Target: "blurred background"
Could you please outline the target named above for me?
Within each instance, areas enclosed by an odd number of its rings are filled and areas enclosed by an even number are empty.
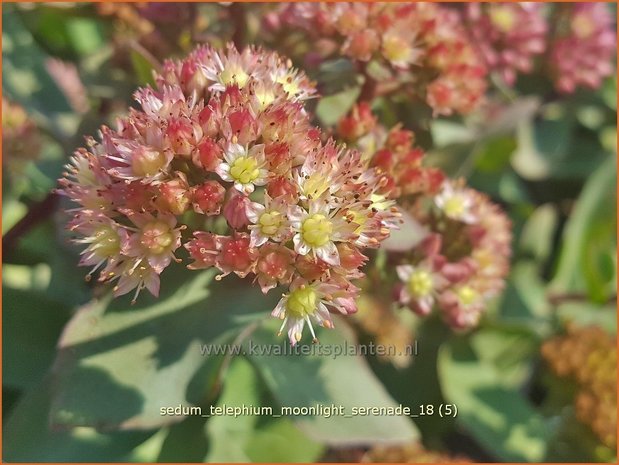
[[[413,132],[432,163],[484,193],[503,208],[513,222],[512,265],[505,289],[473,332],[454,332],[435,315],[421,320],[411,313],[382,307],[368,294],[361,297],[359,313],[320,338],[323,343],[374,342],[404,347],[418,341],[417,357],[235,357],[200,354],[200,344],[244,342],[243,333],[251,326],[253,341],[281,344],[270,321],[263,321],[274,303],[239,279],[209,287],[213,273],[188,273],[180,266],[168,272],[159,300],[144,294],[133,308],[127,299],[110,300],[107,287],[84,281],[85,269],[78,268],[79,252],[64,229],[70,207],[53,192],[71,153],[102,124],[113,125],[116,116],[127,111],[136,87],[152,83],[152,73],[166,57],[183,57],[199,43],[264,45],[288,56],[314,79],[322,96],[312,104],[317,124],[329,130],[350,110],[363,88],[353,58],[338,55],[331,45],[295,28],[286,28],[281,4],[121,4],[3,4],[2,200],[3,266],[3,457],[4,461],[257,462],[499,462],[616,461],[616,263],[616,71],[590,86],[561,91],[539,55],[535,70],[518,75],[508,87],[509,74],[490,73],[484,106],[467,114],[438,115],[413,97],[400,93],[375,99],[373,109],[388,128],[399,122]],[[160,407],[193,404],[207,410],[211,405],[306,406],[318,403],[344,405],[458,406],[455,419],[426,414],[413,421],[403,417],[311,418],[161,416]],[[561,6],[547,4],[543,14],[551,31],[560,25]],[[605,5],[615,30],[616,4]],[[440,7],[464,14],[465,5]]]

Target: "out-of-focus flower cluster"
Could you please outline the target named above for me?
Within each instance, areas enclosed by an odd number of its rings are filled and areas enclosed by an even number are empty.
[[[552,69],[556,86],[559,91],[570,93],[580,86],[594,89],[600,86],[603,79],[613,74],[615,69],[614,58],[616,54],[616,36],[614,19],[605,3],[598,2],[569,4],[563,22],[559,24],[560,28],[552,45],[551,58]]]
[[[546,5],[531,3],[479,3],[466,5],[465,16],[469,32],[489,68],[501,75],[506,84],[513,85],[519,73],[529,74],[538,68],[549,75],[559,92],[572,93],[579,87],[598,88],[604,79],[613,73],[616,48],[616,37],[614,19],[607,4],[601,2],[556,4],[551,8]],[[547,68],[543,62],[536,68],[535,58],[546,54]],[[553,27],[548,26],[551,17]]]
[[[546,39],[548,26],[543,11],[543,5],[536,3],[471,3],[466,5],[465,16],[469,31],[486,63],[490,69],[499,73],[505,82],[510,86],[514,84],[518,73],[530,73],[534,67],[534,58],[546,50]]]
[[[599,2],[546,5],[527,2],[513,3],[492,2],[471,4],[456,8],[425,2],[413,3],[312,3],[301,2],[283,5],[264,17],[265,29],[272,32],[274,45],[281,41],[282,34],[300,30],[313,40],[315,47],[305,51],[305,61],[314,64],[338,55],[345,56],[359,64],[358,69],[371,80],[371,68],[365,65],[370,62],[382,64],[382,73],[376,88],[388,92],[403,90],[410,95],[422,96],[437,114],[468,113],[481,101],[486,90],[486,71],[495,71],[509,87],[514,85],[518,75],[539,72],[548,76],[560,92],[571,93],[579,87],[596,88],[613,72],[616,41],[614,18],[607,4]]]
[[[39,155],[41,147],[41,140],[39,131],[35,123],[29,117],[24,108],[17,104],[10,102],[3,97],[2,102],[2,133],[3,163],[16,168],[22,165],[26,162],[36,159]]]
[[[320,40],[321,60],[338,52],[360,63],[366,63],[374,59],[390,70],[392,81],[396,83],[396,88],[406,87],[411,94],[421,95],[437,114],[468,113],[478,104],[486,89],[486,67],[470,41],[457,11],[430,2],[410,3],[302,3],[283,4],[277,13],[272,13],[265,18],[266,25],[272,30],[302,29],[315,40]]]
[[[362,460],[365,463],[471,463],[471,459],[459,455],[455,456],[450,454],[426,449],[423,445],[417,442],[413,442],[398,446],[390,446],[386,445],[380,446],[376,446],[369,450]]]
[[[272,313],[282,320],[293,345],[300,340],[306,322],[314,336],[311,319],[324,327],[332,327],[331,311],[355,313],[358,289],[350,281],[363,275],[360,270],[366,259],[361,250],[376,247],[400,221],[393,203],[378,192],[384,184],[375,168],[370,168],[357,150],[347,150],[332,141],[322,142],[320,131],[311,126],[303,104],[315,91],[309,80],[278,55],[249,47],[240,53],[232,46],[220,53],[208,47],[199,47],[183,61],[165,61],[162,72],[156,78],[156,88],[140,88],[134,95],[141,108],[118,120],[116,129],[101,127],[99,142],[92,138],[74,154],[66,176],[61,181],[61,192],[77,203],[70,226],[85,246],[80,263],[100,270],[100,281],[115,281],[116,296],[135,290],[135,298],[144,287],[157,296],[162,272],[184,246],[192,260],[190,269],[218,268],[222,274],[253,275],[265,293],[280,284],[289,288]]]
[[[381,178],[381,193],[392,200],[422,193],[432,194],[437,192],[445,178],[442,170],[424,165],[424,151],[415,145],[415,134],[397,125],[388,130],[379,124],[368,103],[363,102],[354,106],[350,113],[342,118],[338,123],[336,131],[339,138],[348,143],[352,144],[360,150],[371,166],[377,170]]]
[[[401,282],[396,290],[399,302],[421,315],[427,315],[436,307],[447,323],[455,329],[462,329],[476,326],[490,299],[496,298],[504,286],[504,280],[509,270],[511,250],[511,224],[504,212],[485,195],[465,186],[463,182],[446,180],[437,195],[431,196],[420,196],[408,211],[429,233],[406,257],[400,259],[396,271]]]
[[[382,179],[381,192],[385,197],[395,199],[412,220],[403,224],[401,234],[424,235],[423,240],[409,252],[391,253],[390,263],[396,270],[400,282],[396,287],[397,300],[420,315],[427,315],[436,307],[449,325],[457,329],[469,328],[476,325],[489,300],[497,296],[504,286],[504,279],[508,272],[511,253],[511,224],[504,212],[485,195],[465,186],[463,181],[448,180],[440,169],[425,165],[424,151],[414,145],[414,133],[397,126],[388,131],[377,123],[368,105],[361,103],[338,123],[338,135],[361,150]]]
[[[577,418],[591,429],[603,444],[613,449],[616,445],[617,417],[616,381],[617,377],[617,360],[616,339],[600,328],[595,326],[581,327],[569,326],[565,335],[555,337],[546,341],[542,347],[542,355],[555,374],[562,378],[572,378],[578,385],[578,391],[574,400]]]

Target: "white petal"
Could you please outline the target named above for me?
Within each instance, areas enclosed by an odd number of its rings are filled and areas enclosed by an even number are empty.
[[[404,282],[408,282],[415,268],[411,265],[401,265],[396,267],[396,272],[400,280]]]
[[[301,255],[307,255],[311,249],[303,240],[301,236],[301,234],[296,234],[293,238],[294,248],[297,253]]]
[[[340,264],[340,260],[339,253],[336,246],[334,242],[331,241],[321,247],[316,249],[316,256],[325,262],[334,266],[338,266]]]

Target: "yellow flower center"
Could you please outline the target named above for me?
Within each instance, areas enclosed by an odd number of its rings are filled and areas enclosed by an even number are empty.
[[[227,65],[222,71],[219,76],[221,83],[227,86],[235,84],[240,88],[243,88],[249,79],[249,75],[239,66],[235,66]]]
[[[467,306],[473,304],[477,300],[478,296],[478,292],[469,286],[462,286],[457,292],[458,298],[463,305]]]
[[[230,168],[230,176],[236,181],[242,184],[249,184],[258,178],[260,171],[258,167],[258,163],[255,158],[247,156],[241,156],[233,162]]]
[[[324,176],[319,173],[315,173],[306,178],[303,184],[303,192],[305,196],[311,199],[315,199],[320,197],[323,193],[327,191],[329,187],[329,182]]]
[[[286,303],[287,313],[291,316],[297,318],[303,318],[308,315],[311,315],[315,312],[318,299],[316,291],[310,287],[306,286],[297,289],[291,292]]]
[[[582,14],[578,14],[572,21],[571,28],[574,33],[578,38],[583,39],[587,38],[595,31],[596,25],[589,16]]]
[[[494,6],[491,10],[489,14],[490,18],[492,24],[503,33],[507,33],[513,30],[513,29],[516,24],[516,16],[513,12],[509,6],[502,7],[498,6]]]
[[[148,223],[143,227],[141,235],[141,244],[151,253],[155,255],[161,254],[168,251],[174,240],[174,237],[170,227],[168,224],[160,221],[153,221]]]
[[[462,198],[458,196],[454,196],[447,199],[444,204],[444,211],[447,216],[452,217],[458,217],[465,213],[465,204]]]
[[[360,234],[363,230],[364,226],[368,219],[368,218],[367,214],[363,214],[359,212],[354,211],[350,211],[349,216],[349,217],[353,223],[355,223],[359,225],[355,231],[355,234]]]
[[[389,35],[383,38],[382,52],[386,59],[392,62],[405,62],[409,60],[411,56],[412,50],[411,46],[404,40],[400,37],[392,35]]]
[[[144,149],[135,154],[131,162],[132,169],[135,175],[140,176],[152,176],[165,167],[166,163],[166,157],[162,152],[148,149]]]
[[[290,74],[285,74],[285,75],[278,77],[276,81],[277,83],[281,84],[284,90],[289,96],[293,96],[297,94],[300,89],[294,76]]]
[[[305,219],[302,225],[301,231],[304,242],[312,247],[321,247],[330,241],[333,230],[333,225],[325,215],[319,214],[314,214]]]
[[[428,271],[422,270],[417,270],[412,273],[408,283],[408,288],[413,297],[418,298],[426,297],[430,294],[433,289],[433,282],[432,277]]]
[[[283,216],[280,212],[274,211],[266,212],[261,215],[259,219],[260,230],[263,234],[267,236],[271,236],[275,235],[281,226],[283,221]]]
[[[116,230],[109,226],[100,226],[95,232],[95,238],[92,249],[97,256],[101,258],[106,258],[114,256],[120,253],[120,239]]]
[[[266,109],[275,99],[275,95],[273,91],[264,87],[264,88],[255,90],[255,95],[259,103],[260,107],[259,109],[262,110]]]

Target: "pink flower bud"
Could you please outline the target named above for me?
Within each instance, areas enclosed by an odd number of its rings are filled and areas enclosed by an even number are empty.
[[[193,162],[197,165],[208,171],[214,171],[221,162],[223,155],[222,149],[213,139],[205,138],[199,144],[196,151],[193,156]]]
[[[267,191],[270,197],[273,198],[282,197],[287,200],[292,204],[297,202],[297,188],[289,180],[284,177],[279,177],[270,181],[267,187]]]
[[[192,195],[193,209],[198,213],[209,215],[215,215],[219,214],[223,203],[226,191],[224,187],[218,182],[214,180],[210,180],[198,186],[195,186],[192,190]]]
[[[235,229],[239,229],[244,227],[250,223],[246,213],[247,209],[251,202],[250,202],[249,198],[235,189],[230,189],[230,193],[223,209],[223,214],[230,226]]]
[[[184,245],[194,262],[189,265],[188,268],[193,269],[201,269],[215,266],[221,245],[220,236],[207,232],[199,231],[194,233],[194,239],[191,240]]]
[[[232,136],[236,136],[239,144],[245,145],[256,140],[257,134],[257,122],[248,109],[242,109],[229,113],[227,116]]]
[[[250,240],[249,235],[238,233],[231,237],[226,237],[222,239],[221,251],[218,260],[218,267],[225,271],[232,271],[241,276],[246,275],[250,270],[255,259],[255,250],[250,248]]]
[[[156,199],[156,206],[163,212],[169,212],[175,215],[182,215],[187,209],[190,202],[187,182],[184,175],[180,174],[178,178],[163,183],[158,186],[160,195]]]

